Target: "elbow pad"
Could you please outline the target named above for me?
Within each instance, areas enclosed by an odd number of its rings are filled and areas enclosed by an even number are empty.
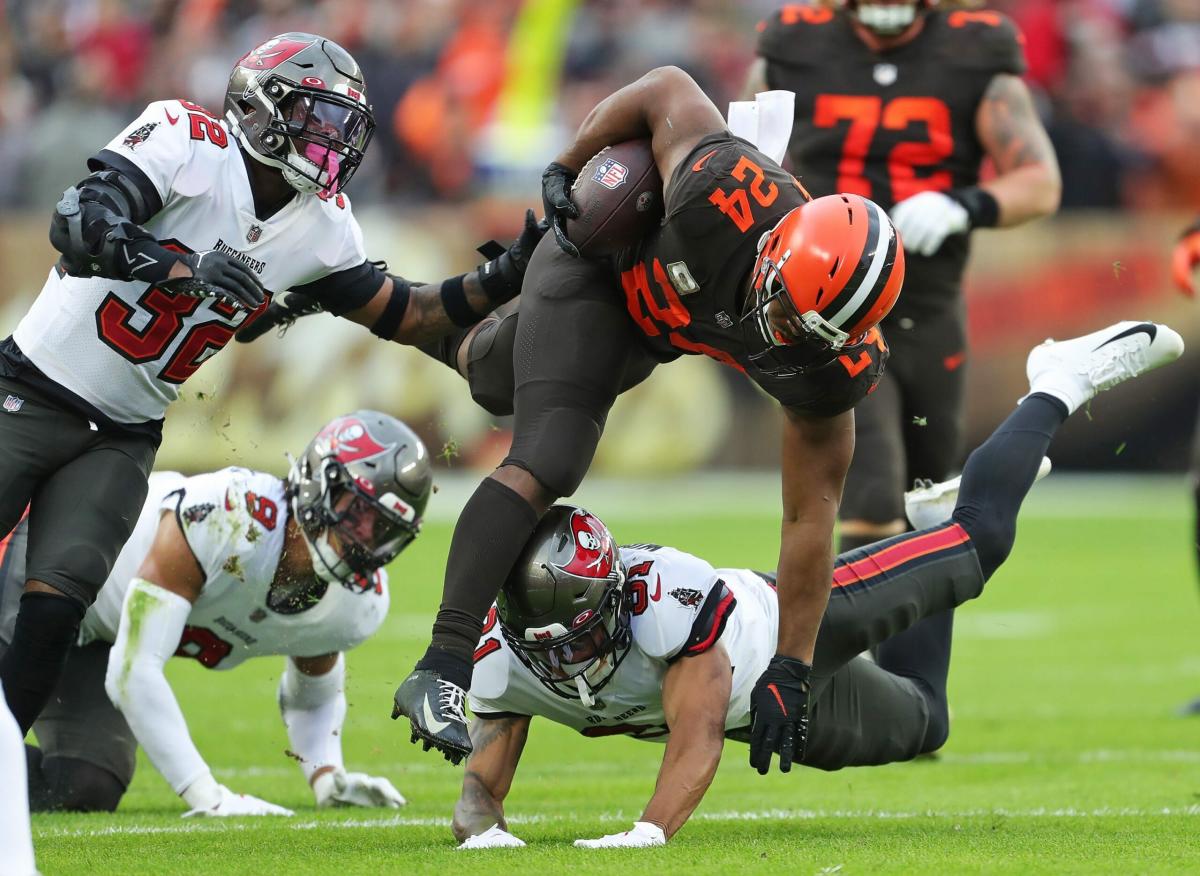
[[[64,192],[56,207],[49,234],[50,242],[62,255],[62,265],[71,275],[83,277],[99,276],[128,281],[160,282],[165,279],[179,255],[164,248],[139,224],[153,216],[153,210],[136,186],[115,170],[106,170],[94,174]]]

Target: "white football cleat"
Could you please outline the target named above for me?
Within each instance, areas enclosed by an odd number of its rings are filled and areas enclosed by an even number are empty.
[[[920,483],[911,490],[905,493],[905,512],[909,522],[916,531],[934,527],[950,518],[957,502],[962,475],[939,483],[925,481]],[[1035,483],[1050,473],[1052,466],[1049,457],[1042,457],[1035,479]]]
[[[1167,326],[1150,322],[1123,321],[1091,334],[1059,342],[1048,340],[1031,351],[1027,360],[1027,374],[1030,384],[1030,393],[1045,393],[1062,400],[1071,414],[1098,393],[1134,377],[1175,360],[1183,353],[1184,343],[1179,334]]]

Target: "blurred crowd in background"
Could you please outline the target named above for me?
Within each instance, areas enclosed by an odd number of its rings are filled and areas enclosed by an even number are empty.
[[[233,59],[271,35],[292,30],[321,32],[349,48],[364,68],[378,123],[377,137],[354,194],[357,201],[455,201],[524,188],[597,100],[654,66],[676,63],[691,72],[721,107],[738,93],[754,51],[756,23],[779,4],[770,0],[330,0],[6,0],[0,36],[0,156],[9,172],[0,176],[0,208],[51,204],[64,179],[77,177],[80,158],[153,99],[184,96],[217,110]],[[1185,208],[1200,205],[1200,164],[1194,157],[1200,139],[1200,3],[1195,0],[996,0],[987,5],[1012,15],[1026,36],[1030,81],[1060,156],[1065,178],[1063,208]]]
[[[0,337],[10,331],[44,280],[53,256],[46,239],[47,219],[63,189],[86,174],[85,161],[154,99],[186,97],[220,113],[233,61],[269,37],[288,31],[320,32],[348,48],[363,67],[378,126],[366,160],[349,190],[372,258],[386,258],[396,272],[415,280],[444,276],[477,264],[476,243],[515,235],[524,207],[539,205],[539,175],[598,100],[656,66],[675,63],[691,73],[720,107],[739,95],[754,55],[757,25],[781,0],[52,0],[6,0],[0,7],[0,250]],[[1166,320],[1198,339],[1193,304],[1172,293],[1167,270],[1172,242],[1200,209],[1200,0],[994,0],[986,5],[1011,15],[1025,34],[1030,84],[1059,154],[1064,180],[1063,215],[1028,227],[979,234],[967,282],[973,358],[968,367],[968,446],[985,437],[1024,388],[1024,352],[1048,335],[1069,336],[1130,315]],[[195,470],[237,462],[266,469],[281,466],[281,448],[299,449],[322,421],[362,405],[404,416],[449,463],[495,464],[507,447],[507,432],[470,401],[456,374],[411,349],[380,343],[359,328],[326,316],[303,320],[284,338],[232,346],[192,379],[169,417],[160,465]],[[680,471],[698,466],[774,468],[778,453],[777,411],[735,373],[701,357],[685,357],[620,399],[598,453],[597,471],[632,473]],[[1200,369],[1189,366],[1161,371],[1113,405],[1112,415],[1067,428],[1056,446],[1056,467],[1156,469],[1184,467]]]

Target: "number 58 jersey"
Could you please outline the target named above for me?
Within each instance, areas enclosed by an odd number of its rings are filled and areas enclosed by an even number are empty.
[[[220,119],[188,101],[156,101],[88,163],[91,169],[113,168],[135,183],[154,214],[143,226],[167,248],[186,253],[217,250],[246,263],[268,291],[279,292],[344,272],[350,279],[370,269],[349,201],[342,193],[328,198],[298,195],[268,219],[257,218],[243,153]],[[71,276],[54,266],[37,299],[12,335],[21,352],[44,374],[117,423],[132,424],[160,420],[182,383],[230,341],[235,330],[256,316],[217,300],[174,295],[146,283]]]

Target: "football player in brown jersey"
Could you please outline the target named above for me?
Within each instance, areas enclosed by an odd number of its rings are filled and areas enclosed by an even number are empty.
[[[795,118],[788,150],[793,169],[813,195],[850,191],[873,199],[889,211],[906,249],[905,293],[882,325],[892,352],[889,368],[875,393],[856,410],[856,448],[840,510],[840,550],[849,550],[905,530],[902,495],[915,479],[943,480],[961,460],[967,343],[961,282],[969,250],[969,233],[973,228],[1013,226],[1056,211],[1061,188],[1056,157],[1020,75],[1025,71],[1021,34],[1001,13],[975,8],[982,4],[923,0],[849,0],[808,5],[788,4],[760,25],[758,56],[744,89],[749,96],[768,89],[787,89],[796,93]],[[931,620],[886,646],[924,648],[923,635],[935,627],[950,627],[951,615]],[[994,166],[995,176],[981,183],[980,170],[985,158]]]
[[[775,751],[785,772],[804,752],[808,679],[818,626],[828,598],[834,520],[853,447],[853,407],[874,388],[888,352],[876,325],[894,304],[903,278],[903,252],[884,209],[857,194],[835,195],[811,201],[795,179],[752,145],[731,135],[720,112],[687,74],[677,68],[659,68],[600,102],[543,177],[543,197],[555,234],[544,237],[529,264],[514,329],[480,330],[464,347],[473,392],[494,359],[513,381],[514,438],[509,456],[477,489],[457,522],[447,566],[444,595],[429,650],[396,693],[396,714],[409,717],[414,734],[456,761],[471,750],[462,705],[484,616],[539,519],[556,499],[576,491],[590,464],[610,408],[618,393],[644,379],[656,365],[684,354],[705,354],[743,373],[783,406],[783,514],[779,576],[781,612],[778,652],[755,687],[751,763],[765,773]],[[655,231],[612,260],[578,259],[560,241],[564,216],[575,215],[568,188],[585,163],[605,146],[648,136],[664,185],[665,219]]]

